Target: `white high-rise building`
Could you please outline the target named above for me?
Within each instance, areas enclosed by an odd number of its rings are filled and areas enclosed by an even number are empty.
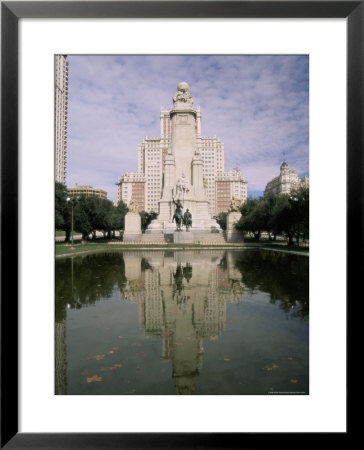
[[[68,100],[68,63],[66,55],[55,55],[55,134],[55,181],[65,184],[66,182],[66,160],[67,138],[67,122]]]
[[[133,174],[129,173],[119,178],[117,185],[117,201],[123,200],[127,205],[132,198],[140,204],[133,194],[134,178],[143,177],[145,184],[144,199],[144,207],[146,211],[160,213],[160,201],[166,181],[165,168],[172,163],[168,161],[176,144],[176,125],[173,120],[176,115],[176,107],[169,109],[161,108],[160,115],[160,137],[152,138],[146,138],[138,147],[138,173]],[[224,144],[216,137],[202,137],[201,132],[201,111],[199,106],[196,110],[191,107],[191,112],[194,116],[194,136],[189,138],[196,145],[195,153],[202,162],[202,170],[204,194],[208,204],[208,212],[212,216],[222,211],[222,203],[226,211],[228,211],[232,197],[239,199],[243,204],[247,197],[247,183],[238,170],[225,172],[224,161]],[[222,202],[218,192],[223,180],[228,189],[224,190],[224,202]],[[176,166],[176,171],[186,172],[186,177],[191,181],[189,175],[190,165],[182,169]],[[180,83],[185,89],[189,92],[188,83]],[[181,122],[186,114],[183,109],[180,117]],[[188,129],[187,118],[186,120],[186,134]],[[229,198],[225,198],[227,190]],[[136,193],[141,191],[134,188]],[[167,157],[167,165],[165,163]]]

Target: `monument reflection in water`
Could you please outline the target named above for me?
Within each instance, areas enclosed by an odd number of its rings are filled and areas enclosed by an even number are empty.
[[[56,261],[56,394],[267,394],[275,390],[284,393],[308,393],[308,257],[250,250],[244,251],[138,251],[93,255]]]

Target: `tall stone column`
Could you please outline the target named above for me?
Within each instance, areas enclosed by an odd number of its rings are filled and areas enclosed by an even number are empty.
[[[196,196],[200,197],[204,196],[203,175],[203,161],[200,154],[199,153],[195,153],[195,154],[192,161],[192,182],[195,192]]]
[[[173,99],[173,108],[170,112],[171,122],[171,153],[174,155],[176,164],[176,180],[184,175],[190,182],[192,177],[191,168],[191,162],[197,147],[197,139],[196,141],[197,128],[196,121],[197,113],[193,106],[193,97],[186,82],[180,82],[177,87],[177,91]]]
[[[164,168],[164,180],[162,198],[164,200],[171,200],[172,198],[172,191],[175,186],[176,182],[175,169],[175,159],[173,155],[169,154],[165,157]]]
[[[175,159],[172,154],[168,154],[165,158],[164,165],[164,182],[163,186],[162,197],[159,203],[159,212],[158,221],[170,221],[172,212],[172,193],[174,188],[176,184],[175,165]]]
[[[184,175],[189,180],[191,180],[191,162],[194,156],[195,151],[197,147],[195,120],[195,111],[191,109],[179,109],[181,108],[171,110],[172,128],[171,151],[175,158],[176,166],[176,179],[178,179]]]

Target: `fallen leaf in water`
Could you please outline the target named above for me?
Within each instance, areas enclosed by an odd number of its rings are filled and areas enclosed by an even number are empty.
[[[89,354],[85,356],[82,358],[82,359],[86,361],[89,360],[90,360],[94,357],[93,356]]]
[[[95,357],[93,357],[97,360],[101,360],[104,359],[105,355],[103,354],[99,354],[101,355],[95,355]]]
[[[116,346],[112,348],[114,349],[112,350],[118,350],[120,348]]]
[[[99,375],[95,375],[86,379],[87,383],[96,382],[100,382],[102,381],[102,377],[98,376]]]
[[[218,336],[214,335],[215,336],[211,336],[209,339],[209,340],[214,341],[216,341],[218,338]]]
[[[120,368],[122,367],[122,364],[121,363],[117,363],[113,366]]]
[[[111,350],[106,353],[110,355],[115,353],[114,350]]]
[[[144,357],[146,356],[146,353],[142,351],[143,352],[139,352],[135,355],[139,356]]]
[[[274,364],[270,367],[272,367],[272,369],[277,369],[279,366],[276,364]]]
[[[109,366],[101,368],[101,371],[111,371],[116,370],[116,367],[112,366]]]
[[[82,375],[84,376],[88,374],[88,369],[84,369],[81,374]]]
[[[295,384],[299,381],[296,379],[291,379],[290,382],[294,384]]]
[[[268,371],[272,371],[273,370],[272,367],[267,367],[266,371],[267,370]]]
[[[228,356],[224,356],[224,361],[230,361],[230,357]]]

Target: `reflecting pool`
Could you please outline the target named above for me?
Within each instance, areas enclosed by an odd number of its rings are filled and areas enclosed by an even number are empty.
[[[255,249],[245,249],[237,251],[211,250],[171,251],[129,251],[86,255],[56,260],[55,345],[55,393],[62,395],[158,395],[167,394],[228,395],[309,394],[309,330],[308,323],[309,309],[308,256]]]

